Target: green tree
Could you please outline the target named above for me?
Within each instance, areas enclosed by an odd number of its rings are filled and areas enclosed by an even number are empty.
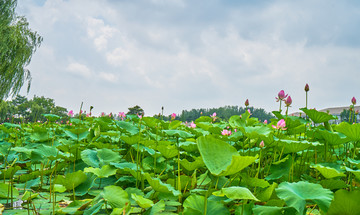
[[[25,82],[29,82],[27,89],[29,92],[31,80],[31,75],[29,70],[25,68],[30,62],[32,55],[40,45],[42,41],[42,37],[36,32],[32,32],[26,18],[22,16],[19,16],[14,12],[17,5],[17,0],[0,0],[0,67],[0,100],[17,94]]]
[[[136,105],[136,106],[128,108],[129,111],[128,111],[127,115],[137,114],[140,115],[144,115],[144,111],[140,106]]]

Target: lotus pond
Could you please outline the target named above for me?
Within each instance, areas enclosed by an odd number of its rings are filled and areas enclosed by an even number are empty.
[[[261,122],[247,111],[240,116],[233,116],[227,121],[214,117],[202,116],[192,123],[188,124],[176,120],[166,121],[153,117],[126,116],[120,120],[115,120],[109,117],[97,117],[69,118],[69,124],[58,124],[59,116],[46,114],[47,122],[20,124],[4,123],[0,125],[0,158],[1,162],[0,189],[0,210],[5,214],[181,214],[268,214],[358,214],[360,210],[360,193],[359,189],[360,173],[360,159],[357,145],[360,140],[360,124],[343,122],[337,125],[328,124],[334,117],[326,113],[303,108],[305,118],[283,115],[279,112],[273,112],[276,118],[268,123]]]

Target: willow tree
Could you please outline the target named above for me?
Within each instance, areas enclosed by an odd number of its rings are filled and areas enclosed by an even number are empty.
[[[23,16],[18,16],[15,11],[17,4],[17,0],[0,0],[0,100],[17,94],[23,85],[27,82],[27,91],[29,91],[31,82],[31,76],[30,71],[25,67],[30,63],[32,55],[40,45],[42,41],[42,37],[36,32],[32,32],[26,18]]]

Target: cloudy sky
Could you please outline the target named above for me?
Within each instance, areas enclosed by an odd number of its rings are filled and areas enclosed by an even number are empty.
[[[304,87],[307,82],[310,86],[309,106],[319,109],[338,106],[348,106],[352,97],[360,98],[360,1],[314,0],[297,1],[279,0],[268,1],[222,0],[18,0],[17,15],[23,15],[28,19],[31,28],[43,37],[43,43],[33,57],[29,68],[33,76],[32,86],[28,97],[43,96],[54,99],[56,104],[78,112],[82,101],[87,111],[92,104],[95,113],[127,111],[128,107],[139,105],[144,109],[147,116],[159,113],[164,105],[164,114],[179,113],[184,109],[220,107],[227,105],[243,106],[246,99],[250,100],[250,105],[268,111],[277,110],[279,104],[274,100],[278,92],[282,89],[292,97],[293,103],[290,112],[295,112],[306,105]]]

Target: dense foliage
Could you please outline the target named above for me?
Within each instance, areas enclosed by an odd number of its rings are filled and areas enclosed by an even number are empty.
[[[360,139],[360,124],[351,124],[344,122],[338,125],[329,125],[328,121],[335,118],[329,114],[303,108],[310,120],[292,116],[283,115],[279,112],[272,112],[277,117],[268,124],[261,122],[246,112],[241,115],[235,115],[224,121],[214,116],[201,116],[190,125],[185,124],[177,120],[165,121],[155,118],[121,114],[118,121],[106,116],[97,118],[93,117],[69,118],[69,123],[59,124],[60,116],[46,113],[47,123],[25,123],[19,124],[5,123],[0,126],[0,154],[1,166],[0,201],[6,208],[8,214],[22,213],[57,214],[254,214],[303,214],[307,213],[338,214],[356,214],[359,210],[358,202],[360,198],[359,184],[360,180],[360,161],[358,143]],[[21,204],[21,208],[9,208]]]
[[[40,45],[43,39],[36,32],[32,32],[25,17],[19,16],[16,15],[15,10],[17,4],[17,0],[0,0],[0,53],[0,101],[3,99],[17,94],[25,82],[28,81],[28,90],[29,90],[31,78],[30,71],[25,68],[30,62],[32,55]]]

